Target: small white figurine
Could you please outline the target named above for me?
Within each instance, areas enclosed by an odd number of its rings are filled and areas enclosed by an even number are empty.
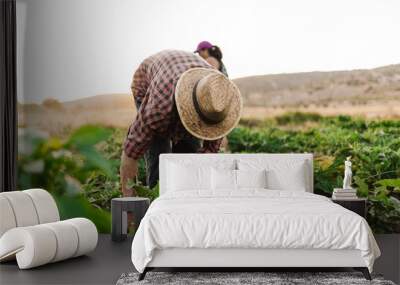
[[[347,157],[345,163],[345,168],[343,184],[343,189],[352,189],[351,185],[352,183],[352,168],[351,170],[352,164],[350,160],[350,157]]]

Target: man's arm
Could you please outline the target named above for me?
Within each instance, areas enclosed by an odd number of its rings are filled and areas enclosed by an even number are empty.
[[[148,71],[149,73],[150,63],[146,60],[144,61],[143,61],[135,72],[131,83],[131,89],[133,97],[140,102],[142,102],[146,94],[148,87],[149,89]]]
[[[130,139],[132,136],[132,129],[139,130],[138,126],[143,125],[143,119],[141,114],[139,114],[138,105],[136,105],[137,109],[137,114],[136,119],[132,125],[130,126],[128,134],[123,146],[123,150],[121,155],[120,174],[120,180],[122,191],[124,197],[135,196],[138,194],[133,189],[128,187],[127,184],[130,180],[134,180],[138,173],[138,162],[137,158],[130,157],[132,154],[132,147],[135,148],[135,145],[146,144],[146,140],[144,139],[137,141]],[[148,72],[149,64],[147,60],[144,60],[140,65],[134,73],[131,85],[132,94],[135,100],[139,102],[144,101],[149,85],[148,78]],[[138,154],[137,153],[133,153],[134,156]],[[136,123],[136,129],[134,125],[135,125]],[[127,154],[128,151],[129,157]]]
[[[138,172],[138,163],[136,159],[131,158],[126,155],[124,150],[123,149],[121,157],[120,174],[120,181],[122,189],[123,196],[126,197],[137,196],[137,194],[135,190],[131,188],[128,187],[127,184],[131,178],[132,180],[137,176]]]
[[[133,179],[137,176],[138,172],[138,160],[144,153],[148,148],[153,136],[153,132],[151,127],[146,123],[146,119],[144,119],[145,108],[142,107],[135,120],[130,127],[123,146],[123,150],[121,155],[120,176],[121,189],[124,197],[135,196],[137,195],[133,189],[129,188],[127,184],[129,180]]]
[[[124,143],[123,150],[121,157],[121,164],[120,171],[122,191],[124,195],[136,195],[133,191],[127,188],[127,183],[129,179],[133,179],[137,174],[138,170],[137,163],[138,159],[143,156],[143,155],[149,147],[152,140],[153,140],[154,134],[163,132],[169,124],[169,115],[172,107],[168,106],[161,110],[157,108],[162,104],[159,104],[159,100],[151,100],[150,103],[147,97],[146,97],[141,106],[135,120],[130,127]],[[152,95],[155,95],[157,91],[150,90]]]

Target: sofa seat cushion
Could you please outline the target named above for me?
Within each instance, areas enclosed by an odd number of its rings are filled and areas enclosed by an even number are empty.
[[[19,227],[8,230],[0,239],[0,261],[10,260],[16,257],[17,262],[20,269],[27,269],[85,254],[95,249],[98,239],[98,235],[96,227],[90,220],[83,218],[75,218],[67,220],[50,223],[24,227]]]

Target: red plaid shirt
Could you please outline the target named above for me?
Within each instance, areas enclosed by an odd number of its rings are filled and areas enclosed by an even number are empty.
[[[174,50],[166,50],[149,57],[142,62],[137,70],[134,74],[131,87],[134,98],[141,104],[135,120],[130,127],[125,141],[124,148],[126,155],[134,159],[140,158],[146,151],[155,135],[162,136],[169,138],[176,142],[191,135],[186,130],[181,122],[174,103],[174,96],[176,84],[181,75],[190,68],[198,67],[211,68],[203,59],[193,53]],[[218,152],[222,139],[212,141],[204,141],[203,146],[199,152]]]

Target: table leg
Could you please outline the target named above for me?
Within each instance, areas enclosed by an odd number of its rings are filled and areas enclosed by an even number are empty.
[[[115,241],[120,241],[124,240],[124,238],[122,232],[122,208],[120,203],[113,203],[111,204],[112,224],[112,240]]]
[[[133,213],[134,217],[134,221],[136,229],[137,229],[147,210],[149,206],[149,204],[145,203],[138,205],[134,208]]]
[[[122,226],[121,231],[123,236],[126,236],[128,232],[128,212],[124,211],[122,211],[122,221],[121,219]]]

